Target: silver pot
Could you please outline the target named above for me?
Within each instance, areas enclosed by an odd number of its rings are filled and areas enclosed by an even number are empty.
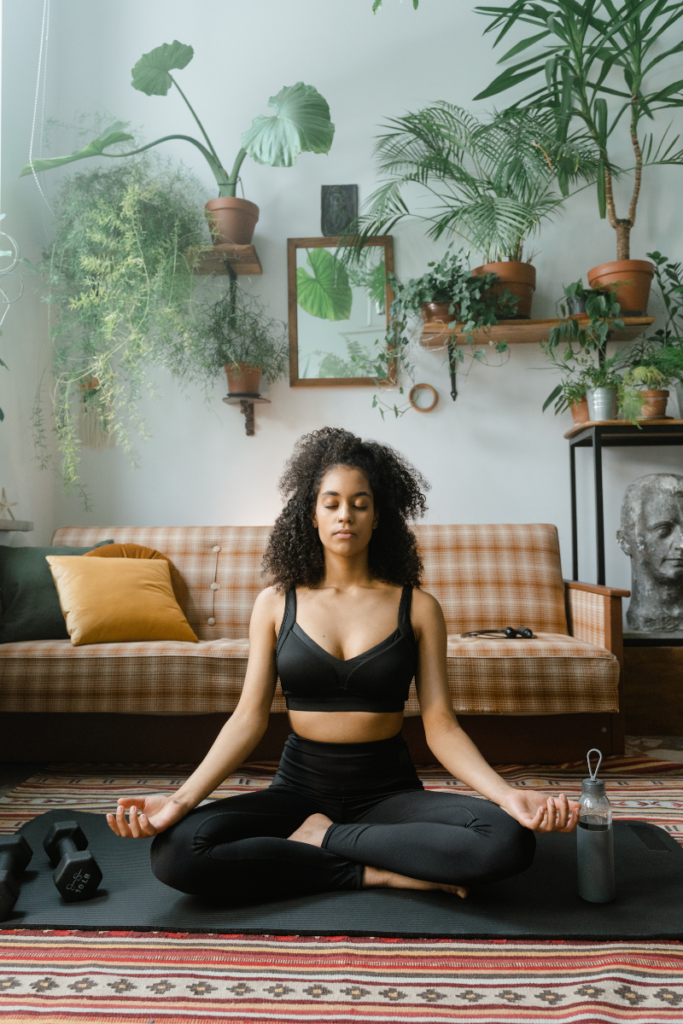
[[[597,421],[612,420],[616,419],[617,411],[617,389],[612,387],[597,387],[599,388],[590,389],[586,392],[590,416],[590,421]]]
[[[678,406],[678,417],[683,419],[683,383],[678,382],[674,386],[674,390],[677,398]]]

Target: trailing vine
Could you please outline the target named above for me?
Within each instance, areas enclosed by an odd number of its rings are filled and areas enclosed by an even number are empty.
[[[78,487],[82,443],[78,434],[79,402],[93,399],[93,379],[105,429],[114,433],[117,443],[136,461],[132,435],[149,436],[137,404],[143,393],[156,390],[149,373],[151,366],[162,366],[180,377],[186,364],[188,310],[194,285],[190,249],[206,243],[206,232],[196,180],[183,169],[163,170],[149,158],[123,162],[107,170],[95,169],[72,176],[62,183],[55,205],[57,232],[40,265],[47,282],[46,300],[53,309],[52,345],[54,382],[51,395],[56,439],[61,458],[61,473],[66,490]],[[39,395],[33,413],[33,430],[39,457],[45,463],[45,433]]]

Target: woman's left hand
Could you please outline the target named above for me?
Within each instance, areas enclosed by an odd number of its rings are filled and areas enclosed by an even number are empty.
[[[521,824],[533,831],[546,832],[573,832],[577,825],[580,804],[574,800],[568,800],[565,794],[561,794],[557,797],[549,796],[532,790],[513,789],[500,806]]]

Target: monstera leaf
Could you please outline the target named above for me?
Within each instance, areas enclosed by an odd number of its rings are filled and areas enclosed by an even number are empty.
[[[105,149],[118,143],[132,141],[133,136],[123,131],[126,126],[125,122],[115,122],[100,135],[81,150],[69,156],[39,159],[35,159],[24,166],[20,176],[51,169],[78,160],[101,155]]]
[[[329,105],[315,88],[300,82],[292,86],[283,88],[276,96],[269,99],[268,105],[276,111],[274,115],[259,115],[253,120],[251,128],[241,135],[242,148],[257,162],[265,165],[286,167],[294,165],[299,152],[327,153],[331,146],[335,130],[330,118]]]
[[[297,301],[303,310],[313,316],[332,321],[346,320],[350,317],[352,302],[352,291],[346,270],[330,251],[321,248],[312,250],[308,255],[307,261],[313,272],[313,277],[302,267],[297,268]]]
[[[192,47],[176,40],[170,44],[163,44],[141,57],[132,70],[132,86],[148,95],[166,95],[173,82],[169,72],[178,69],[183,69],[193,58],[194,52]]]

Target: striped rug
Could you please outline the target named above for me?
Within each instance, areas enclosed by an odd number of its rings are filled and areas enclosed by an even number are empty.
[[[473,1024],[505,1024],[541,1021],[617,1024],[683,1020],[683,942],[617,943],[511,941],[409,940],[375,938],[213,935],[152,933],[0,930],[0,1023],[76,1021],[127,1024],[197,1024],[220,1020],[258,1024],[305,1021],[346,1023],[390,1021],[421,1022],[461,1021]],[[179,767],[55,766],[35,776],[0,800],[0,832],[10,832],[43,811],[59,807],[96,811],[110,809],[119,795],[173,790],[185,777]],[[683,844],[683,764],[633,757],[610,758],[602,768],[617,817],[642,818],[660,825]],[[512,783],[553,792],[578,793],[585,770],[582,764],[551,767],[508,766],[498,770]],[[274,765],[255,762],[242,768],[219,788],[220,796],[268,786]],[[439,767],[427,767],[419,771],[428,789],[467,791]]]

